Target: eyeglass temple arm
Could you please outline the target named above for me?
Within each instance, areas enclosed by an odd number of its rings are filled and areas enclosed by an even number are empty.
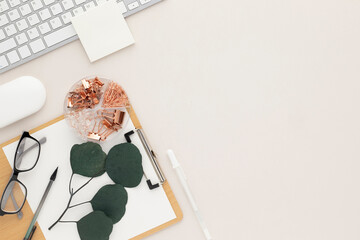
[[[17,160],[18,164],[20,165],[20,164],[22,160],[22,155],[26,153],[39,145],[35,144],[33,144],[33,145],[29,147],[29,148],[24,151],[19,151],[18,154],[20,154],[19,158]],[[44,144],[46,141],[47,140],[46,137],[44,137],[40,139],[39,142],[40,144]]]
[[[10,194],[12,201],[14,205],[15,209],[18,209],[19,207],[16,201],[12,191],[11,190]],[[23,215],[23,214],[20,210],[17,214],[18,218],[21,219]]]
[[[12,200],[15,208],[18,208],[18,206],[14,197],[12,193],[12,186],[5,194],[3,198],[3,201],[7,202],[7,201],[9,197],[9,192]],[[22,155],[28,151],[36,147],[37,145],[38,144],[33,144],[33,145],[24,151],[22,152],[19,151],[20,155],[17,161],[19,166],[22,160]],[[39,140],[40,145],[41,144],[44,144],[46,141],[47,140],[46,137],[44,137]],[[17,214],[18,218],[21,219],[23,215],[23,214],[20,210]],[[23,150],[23,145],[22,148]]]

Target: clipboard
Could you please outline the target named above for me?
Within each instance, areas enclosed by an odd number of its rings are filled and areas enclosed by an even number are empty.
[[[0,235],[2,239],[15,240],[23,239],[30,222],[33,216],[33,213],[28,202],[26,201],[22,210],[23,214],[23,217],[20,221],[15,214],[11,215],[7,215],[0,217]],[[170,204],[176,216],[177,217],[165,223],[140,234],[128,240],[139,240],[144,238],[170,226],[182,220],[183,215],[179,205],[173,193],[167,180],[163,180],[162,186]],[[8,141],[0,145],[0,192],[2,193],[8,180],[9,180],[12,169],[6,156],[3,150],[4,147],[19,140],[20,136]],[[28,132],[34,133],[52,125],[64,119],[64,116],[60,116]],[[130,117],[136,129],[142,129],[141,125],[132,107],[131,106],[129,111]],[[44,240],[45,237],[39,225],[37,224],[37,229],[34,234],[32,240]]]

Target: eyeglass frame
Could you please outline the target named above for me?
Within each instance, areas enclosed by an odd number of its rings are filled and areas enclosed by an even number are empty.
[[[27,197],[27,189],[26,187],[18,178],[19,173],[26,172],[27,172],[33,169],[37,164],[40,156],[41,148],[41,144],[38,140],[31,136],[29,132],[26,131],[25,130],[19,140],[16,150],[14,158],[12,175],[5,187],[0,202],[0,216],[3,216],[7,214],[16,214],[21,211],[26,201]],[[19,152],[19,148],[22,141],[22,140],[26,138],[30,138],[36,142],[38,147],[39,147],[38,151],[38,155],[35,163],[32,167],[28,169],[22,170],[17,169],[16,165],[17,155]],[[21,207],[16,211],[12,212],[7,212],[2,210],[1,208],[1,204],[3,200],[6,191],[9,185],[12,181],[18,182],[18,183],[24,187],[25,191],[24,202],[23,202]],[[30,148],[26,150],[26,151],[32,148],[31,146]]]

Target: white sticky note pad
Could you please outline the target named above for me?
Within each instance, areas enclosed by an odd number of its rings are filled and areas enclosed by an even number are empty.
[[[122,14],[121,6],[113,0],[111,0],[97,7],[95,7],[80,15],[76,16],[71,19],[72,23],[87,54],[91,62],[95,61],[126,47],[134,43],[134,39]]]

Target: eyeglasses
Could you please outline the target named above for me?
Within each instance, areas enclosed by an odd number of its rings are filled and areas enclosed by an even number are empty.
[[[0,216],[7,214],[15,214],[20,212],[26,200],[27,194],[27,188],[22,182],[18,180],[19,173],[26,172],[32,170],[36,165],[38,161],[40,155],[41,145],[39,141],[31,136],[28,132],[24,132],[21,137],[18,144],[15,155],[14,160],[14,164],[13,173],[2,195],[0,203]],[[43,139],[39,140],[42,141]]]

